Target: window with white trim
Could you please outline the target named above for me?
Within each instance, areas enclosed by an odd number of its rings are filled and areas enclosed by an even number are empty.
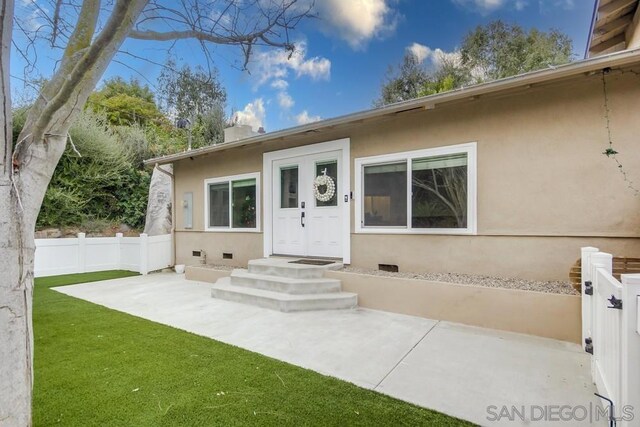
[[[260,202],[259,173],[248,174],[209,179],[205,180],[205,229],[211,231],[259,231],[259,210]]]
[[[356,232],[459,234],[475,234],[476,214],[476,143],[452,146],[356,159],[357,176],[356,181],[356,191],[359,196],[356,211],[360,221],[356,224]]]

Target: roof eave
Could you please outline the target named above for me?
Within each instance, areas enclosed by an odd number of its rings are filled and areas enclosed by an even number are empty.
[[[559,66],[510,77],[481,84],[384,106],[380,108],[362,111],[269,133],[231,142],[214,145],[184,152],[146,160],[144,165],[166,164],[215,152],[284,138],[374,118],[379,118],[404,111],[422,108],[429,109],[433,108],[438,104],[459,100],[471,100],[478,96],[505,91],[538,83],[547,82],[599,70],[603,68],[628,65],[640,61],[640,48],[595,57]]]
[[[585,59],[589,58],[590,48],[591,50],[591,45],[593,37],[593,33],[597,19],[598,15],[598,11],[600,0],[594,0],[594,5],[590,27],[587,40],[587,43],[584,56]]]

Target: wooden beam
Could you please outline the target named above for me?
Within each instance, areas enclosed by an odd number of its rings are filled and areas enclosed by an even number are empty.
[[[609,23],[625,15],[634,13],[638,4],[638,0],[614,0],[613,2],[601,7],[599,10],[595,28]]]
[[[625,32],[628,26],[633,20],[633,14],[629,13],[620,18],[600,26],[597,26],[593,33],[592,45],[598,44],[610,39],[620,34]]]
[[[629,13],[625,15],[610,22],[600,21],[597,22],[594,28],[594,36],[601,33],[605,33],[613,31],[621,26],[625,26],[630,24],[633,19],[633,13]]]
[[[607,4],[601,6],[598,10],[598,16],[600,19],[600,13],[604,16],[610,15],[619,11],[632,5],[637,4],[638,0],[615,0]]]
[[[610,53],[614,50],[609,51],[608,51],[610,49],[619,45],[621,45],[621,49],[615,49],[618,50],[623,50],[625,46],[625,34],[623,33],[608,40],[590,47],[590,54],[601,54],[607,51],[609,52],[606,53]]]
[[[630,48],[639,47],[638,42],[640,39],[640,34],[635,34],[640,31],[640,4],[636,9],[634,16],[632,21],[626,29],[625,34],[627,42],[628,47]]]
[[[605,55],[625,50],[627,47],[626,42],[620,42],[619,44],[612,46],[605,50],[597,54],[600,55]]]

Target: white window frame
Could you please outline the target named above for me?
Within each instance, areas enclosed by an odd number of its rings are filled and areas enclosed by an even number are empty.
[[[477,234],[477,142],[470,142],[462,144],[374,156],[358,158],[354,159],[355,169],[355,232],[363,234],[408,234],[473,235]],[[411,222],[412,214],[412,160],[420,158],[454,154],[467,153],[467,172],[468,176],[467,189],[467,228],[412,228]],[[402,162],[407,162],[407,226],[364,226],[364,166]]]
[[[204,183],[204,230],[211,232],[260,232],[261,218],[261,195],[260,172],[204,179]],[[231,185],[233,181],[247,180],[248,179],[255,179],[256,183],[256,228],[236,228],[232,227],[233,222],[232,189]],[[227,182],[229,186],[229,227],[215,226],[209,226],[209,211],[210,207],[209,200],[209,185],[223,183]]]

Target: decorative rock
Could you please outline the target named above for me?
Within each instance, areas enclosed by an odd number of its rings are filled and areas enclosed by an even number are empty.
[[[149,195],[144,232],[149,236],[163,235],[171,233],[172,223],[172,178],[156,168],[153,171],[149,189]],[[161,168],[170,173],[173,173],[173,165],[162,165]]]
[[[569,282],[561,281],[545,281],[498,277],[456,273],[419,273],[403,272],[397,273],[351,267],[344,267],[342,271],[353,273],[390,277],[414,279],[470,285],[534,291],[539,292],[575,295],[576,292]]]

